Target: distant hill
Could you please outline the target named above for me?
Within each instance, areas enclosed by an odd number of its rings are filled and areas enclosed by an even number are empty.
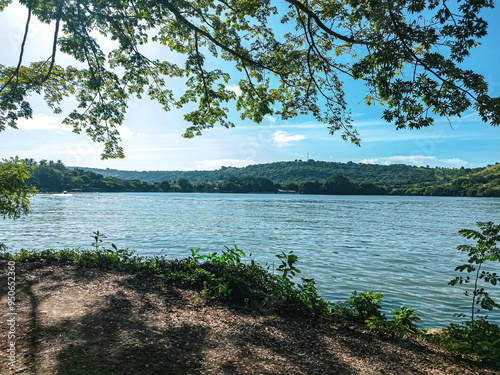
[[[204,181],[209,182],[213,181],[206,177],[214,171],[137,171],[129,171],[106,168],[106,169],[82,167],[67,167],[70,169],[78,168],[84,171],[91,171],[102,175],[106,177],[115,177],[124,180],[138,180],[150,183],[169,181],[173,182],[178,180],[181,178],[186,178],[192,182],[200,182]]]
[[[440,168],[420,167],[401,164],[386,165],[355,163],[351,162],[345,163],[309,160],[305,161],[298,160],[294,161],[279,162],[251,165],[242,168],[230,167],[223,167],[217,170],[209,171],[125,171],[113,169],[77,168],[87,171],[92,171],[106,176],[110,176],[125,180],[140,180],[150,183],[167,181],[172,182],[184,178],[193,183],[206,182],[220,182],[232,177],[242,178],[249,176],[266,178],[276,183],[299,183],[307,181],[316,181],[323,182],[332,175],[338,175],[348,178],[351,182],[358,183],[367,182],[392,189],[411,186],[438,185],[449,183],[459,178],[478,173],[488,169],[484,168]],[[500,166],[494,166],[494,171],[500,171]]]
[[[28,181],[42,192],[81,191],[134,192],[228,192],[235,193],[258,192],[275,192],[281,189],[306,194],[417,195],[485,197],[500,197],[500,164],[483,168],[441,168],[419,167],[399,164],[393,165],[375,165],[349,162],[345,163],[327,162],[310,160],[306,161],[280,162],[248,166],[243,168],[224,167],[211,171],[123,171],[111,169],[68,168],[60,161],[36,161],[32,159],[25,159],[26,163],[35,167]]]
[[[495,165],[485,169],[484,169],[476,174],[481,175],[485,177],[494,178],[500,178],[500,164],[497,164]]]

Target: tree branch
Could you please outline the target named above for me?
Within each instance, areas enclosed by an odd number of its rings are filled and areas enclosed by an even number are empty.
[[[285,1],[299,9],[305,13],[314,20],[317,25],[325,32],[329,35],[341,40],[352,44],[356,44],[367,45],[368,42],[344,36],[344,35],[337,33],[332,30],[327,26],[326,26],[316,13],[315,13],[306,6],[297,0],[285,0]]]
[[[20,56],[19,57],[18,64],[15,71],[11,76],[8,81],[4,84],[0,90],[0,93],[8,86],[14,77],[16,77],[16,83],[18,77],[19,71],[21,66],[24,53],[24,48],[26,43],[30,20],[31,18],[31,8],[28,7],[28,11],[29,10],[25,28],[25,31],[23,39],[21,46]]]
[[[199,52],[198,41],[198,34],[199,33],[195,32],[195,40],[196,58],[197,64],[199,69],[203,84],[205,93],[205,103],[210,110],[210,99],[209,92],[206,81],[204,73],[202,64],[201,63],[201,56]]]
[[[421,59],[416,55],[412,49],[407,43],[400,30],[396,19],[393,12],[391,0],[388,0],[388,9],[392,24],[397,35],[403,46],[420,65],[426,70],[431,73],[441,81],[448,84],[458,90],[468,95],[477,102],[479,100],[468,91],[458,86],[454,83],[444,78],[439,74],[437,73],[431,68]]]
[[[211,35],[207,32],[201,29],[192,23],[183,16],[180,11],[176,8],[167,0],[161,0],[158,2],[162,4],[171,12],[172,12],[177,20],[185,25],[190,29],[202,35],[213,43],[220,48],[241,60],[252,66],[263,69],[268,70],[281,76],[279,72],[273,70],[259,62],[255,61],[252,59],[244,55],[225,45],[217,40]]]
[[[60,21],[60,17],[58,17],[56,21],[54,36],[53,41],[53,46],[51,58],[51,62],[47,73],[41,82],[45,82],[49,77],[52,72],[55,62],[55,58],[57,49],[57,41],[59,29]]]

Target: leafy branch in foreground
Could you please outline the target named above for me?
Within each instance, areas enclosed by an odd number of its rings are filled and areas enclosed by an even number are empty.
[[[93,140],[104,144],[103,158],[124,157],[117,128],[124,123],[129,100],[146,96],[157,101],[167,111],[173,108],[190,108],[183,118],[190,124],[183,136],[192,138],[217,124],[230,128],[235,125],[228,117],[229,103],[234,103],[241,117],[259,123],[268,115],[278,115],[285,120],[307,113],[326,126],[331,134],[340,131],[343,139],[359,145],[360,137],[352,125],[351,112],[344,86],[345,82],[361,80],[366,88],[362,100],[369,105],[378,103],[384,106],[383,119],[398,128],[420,128],[432,125],[436,116],[446,117],[459,116],[469,109],[476,110],[482,120],[493,125],[500,125],[500,98],[490,96],[485,78],[477,72],[462,68],[462,64],[487,33],[487,24],[480,14],[494,5],[492,0],[433,1],[415,0],[384,1],[334,0],[287,0],[283,3],[271,0],[185,1],[160,0],[110,1],[91,0],[71,1],[17,1],[28,9],[17,62],[12,66],[0,65],[0,132],[8,126],[15,127],[19,119],[32,117],[31,94],[40,94],[55,113],[62,113],[61,103],[65,97],[74,96],[78,105],[63,121],[77,133],[84,132]],[[31,24],[35,18],[54,27],[53,42],[45,60],[26,62],[25,47]],[[166,49],[169,61],[146,55],[148,43],[156,43]],[[80,63],[80,68],[58,65],[59,54],[68,54]],[[115,48],[106,55],[96,34],[113,39]],[[182,80],[186,91],[179,93],[170,79]],[[0,13],[10,5],[11,1],[0,1]]]

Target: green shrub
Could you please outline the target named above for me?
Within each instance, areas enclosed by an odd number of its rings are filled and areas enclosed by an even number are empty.
[[[394,309],[390,310],[393,315],[393,320],[387,320],[385,314],[378,316],[371,316],[365,321],[369,329],[377,333],[382,333],[390,335],[395,335],[403,337],[414,334],[420,334],[423,332],[417,327],[416,323],[421,320],[413,309],[402,306],[400,311]]]
[[[433,340],[438,343],[443,347],[449,350],[454,351],[473,358],[482,360],[486,363],[494,366],[500,369],[500,328],[498,325],[488,322],[485,317],[479,317],[473,321],[469,321],[459,324],[451,324],[444,330],[442,335],[435,336]]]
[[[346,300],[345,303],[348,309],[350,309],[353,313],[353,315],[357,317],[363,321],[371,317],[382,317],[381,308],[381,300],[384,294],[378,293],[365,291],[358,294],[358,292],[354,291],[351,297]]]

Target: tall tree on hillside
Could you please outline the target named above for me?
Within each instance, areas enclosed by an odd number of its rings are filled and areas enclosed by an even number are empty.
[[[366,88],[363,100],[369,104],[378,102],[386,106],[382,118],[397,128],[422,128],[432,124],[435,116],[458,116],[470,108],[476,110],[483,121],[497,126],[500,122],[500,98],[490,97],[484,77],[460,65],[487,32],[487,23],[479,16],[482,10],[493,7],[493,0],[287,0],[283,3],[266,0],[132,0],[127,2],[116,0],[19,0],[26,8],[26,22],[17,64],[13,66],[0,65],[0,130],[16,126],[17,119],[30,117],[33,112],[29,102],[31,94],[40,93],[53,111],[60,114],[62,98],[74,95],[79,106],[63,120],[78,133],[85,132],[95,141],[104,143],[103,158],[123,157],[117,127],[123,124],[129,98],[146,95],[158,101],[165,110],[196,104],[184,117],[191,124],[183,135],[192,137],[217,124],[227,127],[235,126],[228,118],[227,102],[234,101],[242,117],[260,123],[266,115],[277,115],[285,119],[308,113],[326,125],[330,133],[341,131],[341,138],[360,144],[358,134],[351,124],[351,116],[342,83],[349,80],[361,80]],[[34,18],[54,26],[53,46],[45,61],[26,62],[23,56],[30,24]],[[153,59],[143,54],[142,44],[161,43],[166,49],[185,56],[183,64]],[[119,46],[106,55],[99,44],[98,33],[114,39]],[[168,77],[183,77],[186,91],[177,98],[169,84]],[[62,66],[57,64],[58,51],[72,56],[85,67]],[[12,0],[0,0],[0,11],[5,9]],[[213,64],[214,57],[226,63]]]

